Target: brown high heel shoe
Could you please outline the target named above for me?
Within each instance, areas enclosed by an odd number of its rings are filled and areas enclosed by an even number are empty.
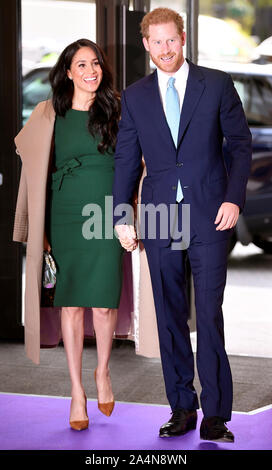
[[[100,411],[104,414],[109,417],[112,413],[113,409],[114,409],[115,401],[110,402],[102,403],[98,401],[98,407]],[[95,381],[97,387],[96,376],[96,370],[95,368],[94,375]],[[98,389],[97,390],[98,392]]]
[[[88,418],[84,420],[79,420],[71,421],[70,419],[70,427],[74,430],[79,431],[87,429],[89,425],[89,418]],[[87,398],[85,394],[85,406],[86,416],[87,414]]]

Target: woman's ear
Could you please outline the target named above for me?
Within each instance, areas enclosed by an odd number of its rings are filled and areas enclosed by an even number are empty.
[[[70,71],[71,70],[67,70],[67,75],[70,80],[72,80],[72,75]]]

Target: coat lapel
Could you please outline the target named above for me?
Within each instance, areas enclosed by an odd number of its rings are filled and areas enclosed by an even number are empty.
[[[51,102],[49,99],[48,101],[42,102],[37,105],[26,124],[15,138],[15,143],[19,154],[24,164],[26,169],[34,170],[35,167],[40,165],[48,159],[49,160],[50,153],[54,129],[55,117],[55,113]]]
[[[196,109],[198,103],[203,92],[205,88],[204,76],[203,76],[200,68],[192,63],[193,62],[188,61],[189,65],[189,72],[185,94],[182,108],[181,113],[179,129],[178,138],[178,147],[180,144],[182,139],[185,132]]]

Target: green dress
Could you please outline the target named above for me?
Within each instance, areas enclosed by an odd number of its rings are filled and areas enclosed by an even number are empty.
[[[102,154],[96,149],[100,139],[92,137],[87,128],[88,112],[70,109],[64,117],[56,116],[55,129],[55,163],[56,171],[52,174],[51,195],[48,206],[47,232],[57,270],[56,288],[54,298],[54,306],[78,306],[87,307],[118,308],[120,299],[122,282],[122,263],[124,251],[113,231],[112,216],[112,188],[114,173],[114,157],[112,153]]]

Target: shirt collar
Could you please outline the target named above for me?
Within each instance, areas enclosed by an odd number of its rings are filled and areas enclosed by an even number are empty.
[[[182,65],[177,72],[176,71],[174,75],[172,75],[178,82],[182,81],[187,80],[189,71],[189,65],[188,63],[185,59]],[[168,80],[171,77],[161,70],[162,69],[157,68],[158,80],[159,84],[165,87],[167,87]]]

